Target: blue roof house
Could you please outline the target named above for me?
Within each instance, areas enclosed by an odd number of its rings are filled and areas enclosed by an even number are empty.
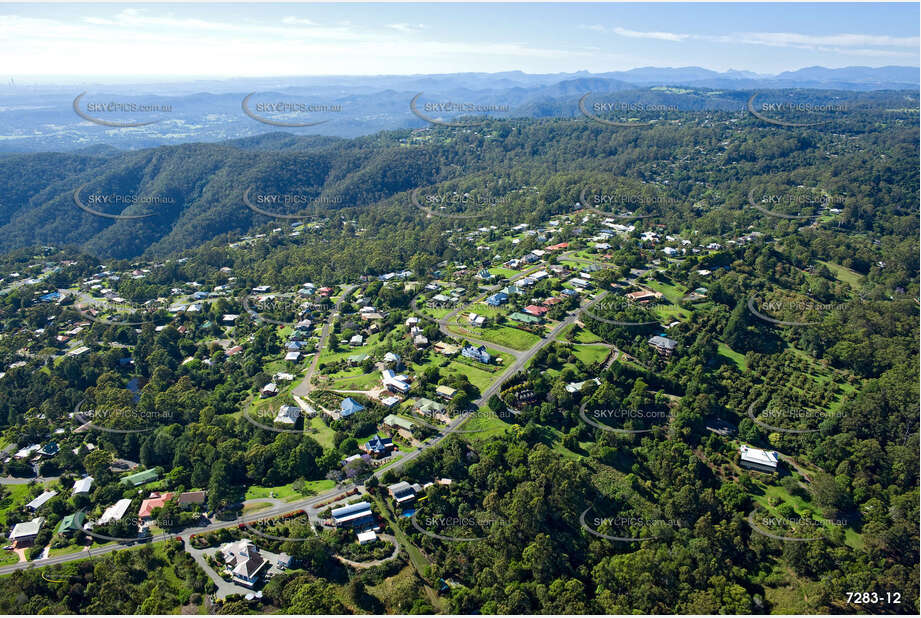
[[[461,352],[463,356],[485,364],[489,364],[492,358],[483,345],[477,348],[468,345],[463,348]]]
[[[360,403],[350,397],[348,397],[341,402],[340,407],[340,416],[344,418],[365,409]]]

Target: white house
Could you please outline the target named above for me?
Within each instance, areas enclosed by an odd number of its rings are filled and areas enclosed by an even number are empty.
[[[275,423],[294,425],[300,417],[301,409],[297,406],[281,405],[278,413],[274,420]]]
[[[776,451],[770,451],[754,448],[743,444],[740,447],[740,453],[741,457],[740,462],[743,467],[765,472],[776,472],[778,464],[778,455]]]
[[[87,476],[75,482],[73,489],[73,495],[89,493],[94,479],[92,476]]]

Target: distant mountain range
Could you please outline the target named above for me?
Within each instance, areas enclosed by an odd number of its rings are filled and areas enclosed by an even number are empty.
[[[327,76],[124,84],[28,85],[21,80],[0,86],[0,152],[69,151],[103,143],[126,150],[197,141],[213,142],[257,135],[281,128],[302,135],[353,137],[393,129],[419,128],[430,125],[425,118],[451,117],[424,110],[445,102],[502,107],[508,117],[579,117],[578,100],[587,93],[617,93],[621,102],[663,103],[682,109],[738,110],[754,91],[794,89],[845,91],[908,90],[917,95],[920,83],[918,67],[808,67],[771,76],[736,70],[718,72],[698,67],[667,68],[647,67],[604,73],[527,74],[522,72],[441,74],[394,76]],[[327,106],[327,112],[287,113],[261,112],[259,107],[274,103]],[[167,107],[163,112],[121,113],[108,109],[112,104]],[[421,92],[420,115],[410,110],[410,101]],[[154,122],[140,126],[108,126],[106,122]],[[244,98],[252,93],[250,116],[242,110]],[[311,125],[302,127],[287,126],[292,122]],[[74,112],[75,104],[85,117]]]

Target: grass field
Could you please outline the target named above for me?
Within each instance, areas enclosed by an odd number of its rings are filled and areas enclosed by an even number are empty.
[[[524,351],[534,346],[540,339],[537,335],[515,328],[504,326],[476,329],[466,328],[462,328],[452,325],[450,331],[460,337],[469,336],[516,350]]]
[[[369,390],[377,386],[380,381],[380,374],[376,371],[366,374],[360,373],[360,369],[358,375],[342,377],[334,380],[326,387],[332,389],[357,390]]]
[[[28,485],[23,484],[21,485],[7,485],[3,486],[3,497],[0,501],[0,524],[6,525],[7,517],[9,513],[25,504],[29,501],[30,489]]]
[[[254,503],[246,504],[243,508],[243,513],[246,514],[255,512],[267,509],[272,506],[272,502],[256,502]]]
[[[578,345],[574,347],[574,353],[577,358],[586,365],[590,365],[597,362],[603,362],[611,350],[604,346]]]
[[[292,483],[276,487],[270,487],[252,486],[247,489],[244,499],[249,500],[273,497],[286,501],[291,501],[326,491],[335,487],[335,482],[331,480],[323,479],[312,481],[305,481],[303,492],[298,492],[294,487]]]
[[[470,382],[482,392],[492,384],[497,379],[497,375],[486,371],[481,370],[466,364],[452,361],[446,366],[442,372],[445,375],[455,375],[460,374],[466,376]]]
[[[718,345],[718,354],[734,362],[740,371],[743,371],[747,370],[747,364],[745,358],[745,356],[732,350],[729,346],[721,342]]]
[[[304,419],[307,424],[307,429],[306,434],[315,440],[325,449],[330,449],[334,447],[334,438],[335,432],[323,422],[319,416],[309,419]],[[311,429],[316,430],[311,432]]]
[[[503,277],[508,278],[518,275],[521,271],[512,270],[507,268],[501,267],[493,267],[488,269],[488,273],[489,272],[499,277]]]
[[[831,262],[819,261],[819,263],[828,267],[839,281],[845,282],[854,288],[859,288],[862,286],[865,276],[857,272],[840,265]]]

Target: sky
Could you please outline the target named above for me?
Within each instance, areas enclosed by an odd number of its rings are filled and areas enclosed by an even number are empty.
[[[668,67],[698,66],[719,71],[731,69],[773,74],[818,65],[825,67],[919,65],[919,4],[750,4],[274,4],[0,4],[0,78],[64,81],[77,76],[132,80],[292,76],[297,75],[358,75],[520,71],[529,73],[606,72],[647,66]]]

